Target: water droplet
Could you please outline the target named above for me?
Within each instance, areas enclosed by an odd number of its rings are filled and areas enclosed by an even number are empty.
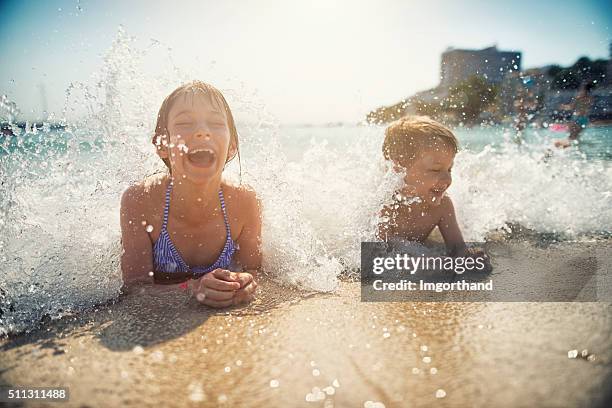
[[[241,366],[242,365],[242,361],[241,360],[237,360],[236,363],[237,366]]]
[[[315,376],[315,377],[320,375],[320,371],[317,369],[313,369],[312,371],[312,375]]]
[[[151,272],[148,272],[148,276],[153,277],[154,276],[154,272],[153,271],[149,271]]]
[[[329,386],[324,388],[323,387],[323,392],[324,392],[328,395],[334,395],[335,393],[335,388],[331,386]]]
[[[445,390],[442,389],[438,389],[435,394],[435,397],[438,398],[443,398],[447,395],[446,394]]]
[[[333,386],[337,388],[339,388],[340,387],[340,383],[339,383],[338,379],[334,379],[332,383]]]
[[[232,370],[231,369],[229,366],[226,366],[224,369],[225,372],[228,373]]]
[[[200,402],[205,400],[205,394],[200,383],[194,383],[196,382],[192,383],[188,386],[188,390],[190,391],[189,399],[192,401],[196,402]]]
[[[145,229],[148,233],[151,233],[154,229],[155,228],[151,225],[147,225]]]
[[[430,369],[430,373],[433,375],[435,375],[437,372],[437,368],[433,367]]]
[[[163,361],[164,357],[164,353],[162,351],[158,350],[156,351],[154,351],[151,355],[152,360],[156,362],[160,362]]]
[[[431,357],[425,356],[427,357],[423,357],[423,362],[427,364],[431,363],[432,360]]]
[[[573,359],[575,359],[578,355],[578,350],[569,350],[567,354],[568,358]]]
[[[426,345],[422,345],[420,348],[420,350],[424,352],[428,351],[428,347]]]
[[[136,354],[142,354],[144,351],[143,347],[138,345],[134,347],[133,347],[132,351]]]
[[[386,338],[390,337],[391,334],[387,332],[386,331],[383,335],[384,338]]]
[[[412,373],[415,375],[417,375],[421,372],[420,371],[419,369],[415,367],[415,368],[412,369]]]
[[[278,388],[279,386],[279,380],[274,379],[270,381],[270,387],[273,388]]]

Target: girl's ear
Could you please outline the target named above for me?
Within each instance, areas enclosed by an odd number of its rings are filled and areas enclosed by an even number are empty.
[[[168,149],[168,139],[167,135],[159,135],[161,136],[156,136],[156,141],[155,143],[156,147],[156,151],[158,155],[162,160],[167,159],[169,158]]]
[[[230,139],[230,144],[228,149],[228,153],[226,162],[233,158],[234,158],[237,153],[237,149],[235,141],[232,139],[231,141]]]

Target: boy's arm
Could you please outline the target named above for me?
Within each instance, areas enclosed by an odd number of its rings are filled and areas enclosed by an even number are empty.
[[[466,250],[466,246],[461,232],[458,225],[454,208],[452,201],[447,195],[442,200],[440,209],[442,213],[438,226],[444,239],[447,250],[450,256],[457,256],[463,254]]]
[[[142,218],[142,213],[140,204],[143,198],[142,192],[138,186],[132,186],[123,193],[121,201],[120,217],[121,231],[122,235],[121,239],[123,250],[121,261],[122,275],[125,287],[129,289],[130,286],[140,283],[151,283],[152,279],[149,275],[149,272],[153,271],[153,258],[151,241],[145,229],[141,224]]]

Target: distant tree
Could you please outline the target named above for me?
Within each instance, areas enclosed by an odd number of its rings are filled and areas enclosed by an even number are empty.
[[[584,83],[590,83],[597,86],[605,81],[608,60],[598,60],[592,61],[587,57],[581,57],[572,66],[563,68],[558,66],[554,66],[550,68],[548,73],[552,78],[552,83],[551,85],[553,89],[569,89],[576,90]]]
[[[497,87],[493,85],[480,76],[472,76],[450,89],[447,103],[446,104],[448,110],[453,111],[457,117],[464,120],[468,123],[474,123],[479,117],[482,112],[494,102],[498,92]]]
[[[420,100],[414,101],[415,111],[420,115],[428,116],[432,118],[437,118],[445,111],[444,101],[440,102],[430,103]]]
[[[550,66],[547,73],[548,75],[549,76],[554,78],[562,69],[562,67],[558,65],[553,65],[551,66]]]
[[[391,106],[377,108],[376,110],[369,112],[366,119],[370,123],[375,123],[379,124],[386,123],[393,121],[400,118],[405,114],[408,103],[406,100],[403,100]]]

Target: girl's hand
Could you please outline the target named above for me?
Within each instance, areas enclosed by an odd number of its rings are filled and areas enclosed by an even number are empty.
[[[242,287],[237,274],[227,270],[217,269],[196,280],[193,284],[194,293],[197,300],[201,303],[205,305],[217,308],[221,308],[231,306],[234,302],[234,298],[236,291]]]
[[[250,273],[244,272],[235,272],[225,271],[228,272],[220,276],[224,278],[240,284],[240,289],[235,290],[232,304],[236,305],[249,302],[255,299],[255,295],[256,289],[258,285],[254,280],[254,276]]]
[[[241,288],[235,292],[233,300],[234,305],[251,302],[255,297],[256,289],[258,285],[250,273],[238,273],[238,278],[241,284]]]

